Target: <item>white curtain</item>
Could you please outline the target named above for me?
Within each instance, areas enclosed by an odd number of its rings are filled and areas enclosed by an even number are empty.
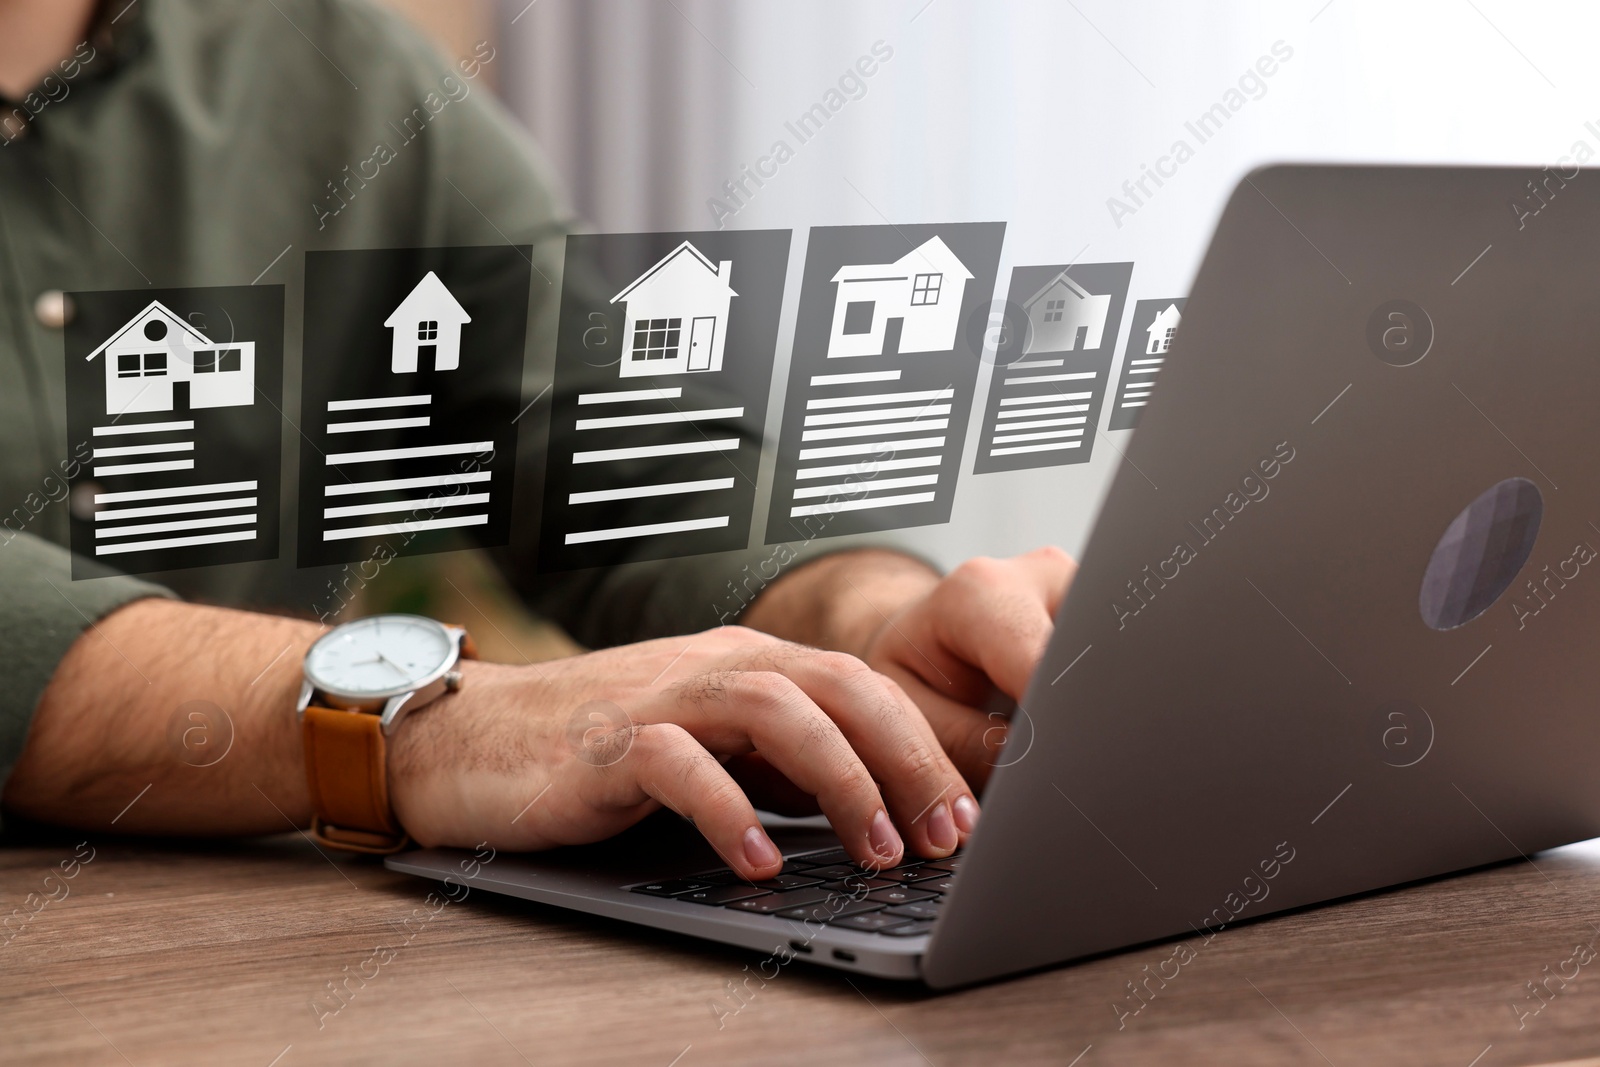
[[[1599,150],[1599,68],[1585,52],[1600,33],[1600,9],[1574,3],[1541,4],[1537,16],[1510,0],[972,0],[806,0],[512,0],[501,0],[507,99],[552,156],[585,215],[602,231],[714,227],[707,201],[784,138],[795,152],[726,224],[804,229],[819,224],[1007,220],[1001,289],[1013,264],[1134,260],[1133,299],[1184,294],[1221,206],[1242,173],[1269,160],[1551,163],[1583,138]],[[950,526],[906,533],[907,541],[940,557],[1019,550],[1046,539],[1078,549],[1119,456],[1102,438],[1088,464],[963,479]],[[1114,220],[1107,202],[1188,134],[1185,127],[1236,88],[1246,101],[1135,213]],[[813,106],[879,41],[893,53],[815,136],[802,145],[785,126]],[[1247,78],[1280,41],[1272,75]],[[779,340],[781,381],[787,334]]]

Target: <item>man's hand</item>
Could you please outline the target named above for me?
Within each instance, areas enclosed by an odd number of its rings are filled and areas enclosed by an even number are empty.
[[[826,813],[854,859],[877,867],[899,862],[906,844],[923,856],[948,856],[976,818],[976,804],[927,723],[900,687],[851,656],[808,648],[735,626],[529,666],[463,662],[464,686],[407,716],[389,740],[390,793],[400,822],[420,843],[524,849],[602,840],[665,806],[692,820],[733,868],[748,878],[770,877],[782,866],[777,850],[758,824],[753,803],[775,810]],[[276,832],[307,826],[312,812],[294,707],[303,655],[321,629],[307,622],[153,599],[128,605],[105,618],[73,644],[44,694],[3,800],[8,811],[81,828],[152,834],[216,835]],[[220,755],[196,759],[188,709],[208,707]]]
[[[748,625],[825,646],[850,650],[875,670],[897,682],[927,717],[942,745],[974,789],[981,789],[998,759],[1007,732],[1005,718],[989,710],[997,694],[1019,702],[1052,633],[1055,614],[1076,570],[1075,562],[1058,548],[1047,547],[1009,559],[974,558],[943,577],[912,558],[879,550],[840,553],[817,560],[785,576],[762,593],[743,617]]]
[[[781,855],[759,825],[753,804],[794,814],[825,812],[850,855],[863,864],[884,866],[898,863],[905,849],[897,825],[922,856],[948,856],[965,837],[953,813],[969,806],[968,825],[976,816],[976,803],[921,714],[897,684],[848,655],[791,644],[745,628],[727,627],[694,635],[644,642],[527,667],[466,663],[463,689],[412,714],[397,732],[390,759],[392,796],[399,820],[419,843],[469,845],[486,840],[496,848],[528,850],[611,837],[664,805],[690,820],[734,869],[749,878],[771,877],[781,868]]]

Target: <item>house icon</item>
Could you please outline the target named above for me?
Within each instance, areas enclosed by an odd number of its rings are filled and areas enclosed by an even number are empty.
[[[1110,294],[1091,294],[1068,276],[1064,270],[1022,304],[1030,327],[1024,354],[1036,352],[1066,352],[1097,349],[1101,346],[1111,300]]]
[[[1145,351],[1146,355],[1160,355],[1168,352],[1181,318],[1181,314],[1175,304],[1169,304],[1165,309],[1159,312],[1148,329],[1148,341]]]
[[[845,265],[830,279],[838,285],[827,353],[828,358],[878,355],[884,353],[886,328],[893,318],[902,320],[898,352],[905,353],[948,351],[954,348],[965,284],[973,275],[938,236],[934,236],[893,263]]]
[[[255,342],[214,343],[157,300],[152,302],[85,358],[90,361],[105,353],[106,409],[107,415],[252,405],[254,401]]]
[[[459,365],[461,328],[472,319],[434,272],[429,271],[383,323],[392,330],[391,373],[414,373],[420,368],[441,371],[457,369]]]
[[[626,310],[620,377],[630,377],[721,370],[731,298],[738,295],[730,286],[732,261],[713,262],[686,240],[615,295],[610,303],[625,302]]]

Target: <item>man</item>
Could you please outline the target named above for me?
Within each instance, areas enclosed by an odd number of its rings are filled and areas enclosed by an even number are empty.
[[[461,94],[373,180],[328,199],[346,165],[372,155],[372,137],[450,76],[476,78],[492,48],[450,69],[393,19],[354,0],[111,0],[0,0],[0,206],[0,501],[26,500],[0,537],[0,657],[11,681],[0,703],[0,769],[7,812],[71,826],[157,834],[249,834],[306,826],[315,808],[293,710],[304,655],[322,628],[296,619],[178,601],[164,588],[117,576],[73,584],[64,549],[71,505],[37,489],[65,461],[61,327],[73,312],[61,291],[278,282],[290,294],[288,337],[299,336],[300,256],[316,249],[514,244],[531,246],[539,272],[557,277],[568,218],[553,201],[541,165],[485,92]],[[618,553],[615,567],[539,579],[524,545],[502,554],[512,584],[592,646],[618,646],[533,667],[464,662],[461,686],[410,715],[388,740],[385,778],[395,820],[416,842],[530,849],[603,839],[664,805],[692,820],[733,867],[752,879],[775,874],[781,861],[753,809],[823,810],[858,861],[896,863],[908,846],[923,856],[949,855],[969,833],[1004,726],[982,710],[996,691],[1020,699],[1074,567],[1058,549],[965,564],[947,577],[898,552],[861,548],[812,558],[765,587],[733,626],[696,633],[745,557],[737,553],[652,564]],[[186,596],[305,613],[307,580],[282,563],[171,573],[162,584]],[[199,698],[225,709],[234,731],[229,757],[197,774],[169,740],[174,711]],[[585,760],[567,739],[574,714],[599,700],[627,715],[618,760]],[[556,297],[548,288],[531,309],[535,352],[552,349]]]

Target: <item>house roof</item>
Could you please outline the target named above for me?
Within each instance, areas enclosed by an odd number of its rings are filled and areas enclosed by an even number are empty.
[[[395,328],[412,323],[423,317],[463,323],[472,321],[471,317],[444,284],[433,271],[429,271],[417,284],[384,322],[385,327]]]
[[[927,273],[930,266],[937,272],[968,279],[975,277],[939,236],[935,235],[894,262],[887,264],[845,264],[836,273],[830,281],[861,281],[881,274],[885,279],[907,277],[915,273]]]
[[[158,301],[153,301],[86,356],[86,361],[90,361],[125,335],[133,328],[147,321],[151,316],[152,311],[190,337],[198,345],[210,345],[211,341],[173,312]]]
[[[703,254],[686,239],[610,299],[610,303],[625,301],[633,291],[656,277],[669,264],[685,253],[689,254],[695,262],[705,269],[713,279],[732,296],[738,295],[719,274],[719,266]]]
[[[1045,285],[1022,303],[1025,310],[1029,309],[1047,293],[1058,286],[1063,284],[1068,288],[1080,299],[1087,299],[1094,295],[1090,293],[1070,277],[1065,268]]]
[[[1175,304],[1170,304],[1156,315],[1147,331],[1162,329],[1181,321],[1181,313]]]

